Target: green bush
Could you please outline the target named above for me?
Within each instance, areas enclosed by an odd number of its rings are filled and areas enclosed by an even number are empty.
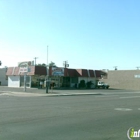
[[[86,87],[85,80],[81,80],[79,84],[79,88],[85,88]]]
[[[90,81],[86,83],[87,87],[87,88],[91,88],[92,82]]]

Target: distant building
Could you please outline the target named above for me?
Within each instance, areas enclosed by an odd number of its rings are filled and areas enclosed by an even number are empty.
[[[39,80],[44,80],[46,76],[46,67],[40,66],[29,66],[30,72],[27,72],[26,77],[26,86],[29,87],[37,87],[39,83]],[[24,85],[24,73],[20,72],[20,67],[9,67],[6,74],[8,77],[8,87],[23,87]]]
[[[74,87],[79,84],[81,80],[85,80],[85,83],[91,81],[95,87],[96,82],[104,76],[107,77],[106,72],[100,70],[96,70],[78,69],[74,69],[59,67],[50,67],[48,71],[49,81],[55,83],[55,87],[59,88],[62,87]],[[42,66],[29,66],[30,70],[31,71],[27,73],[26,80],[26,86],[29,87],[38,87],[40,81],[46,81],[47,71],[46,67]],[[24,73],[20,72],[20,67],[9,67],[7,71],[8,81],[8,86],[11,87],[23,87],[24,85]]]
[[[8,77],[6,76],[7,68],[0,68],[0,86],[7,86],[8,84]]]
[[[91,81],[95,87],[97,81],[103,77],[103,75],[106,79],[107,77],[106,72],[100,70],[96,70],[80,69],[74,69],[59,67],[50,67],[49,72],[49,76],[51,80],[51,81],[55,82],[56,86],[59,87],[74,87],[76,83],[78,85],[82,79],[83,81],[84,79],[85,83],[86,83]]]
[[[121,89],[139,90],[140,90],[140,70],[110,70],[107,72],[108,78],[106,79],[101,80],[109,84],[110,86],[110,88]]]

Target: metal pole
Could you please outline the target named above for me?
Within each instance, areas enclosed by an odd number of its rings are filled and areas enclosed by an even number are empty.
[[[48,93],[48,85],[49,87],[48,80],[49,72],[48,67],[49,69],[48,62],[48,45],[47,48],[47,63],[46,70],[47,74],[46,81],[46,93]]]
[[[48,45],[47,47],[47,67],[48,65]],[[48,74],[47,73],[47,75],[48,75]]]
[[[36,65],[36,60],[38,57],[33,58],[35,59],[35,67]]]
[[[24,90],[26,93],[26,72],[24,72]]]

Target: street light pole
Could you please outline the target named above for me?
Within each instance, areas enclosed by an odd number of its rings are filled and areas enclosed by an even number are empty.
[[[35,67],[36,65],[36,60],[38,57],[33,58],[35,59]]]
[[[49,68],[48,63],[48,45],[47,47],[47,59],[46,72],[46,93],[48,93],[48,89],[49,83],[48,85],[49,80],[48,82],[49,78],[48,80],[49,73],[49,69],[48,71]]]

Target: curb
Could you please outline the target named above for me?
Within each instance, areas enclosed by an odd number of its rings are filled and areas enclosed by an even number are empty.
[[[32,96],[36,97],[40,97],[38,96],[42,97],[45,96],[43,97],[47,97],[62,96],[79,96],[94,95],[103,95],[100,93],[56,93],[58,94],[54,93],[43,93],[45,94],[35,93],[23,92],[19,92],[5,91],[1,91],[1,95],[5,95],[18,96],[29,96],[27,97],[31,96],[34,97]]]

